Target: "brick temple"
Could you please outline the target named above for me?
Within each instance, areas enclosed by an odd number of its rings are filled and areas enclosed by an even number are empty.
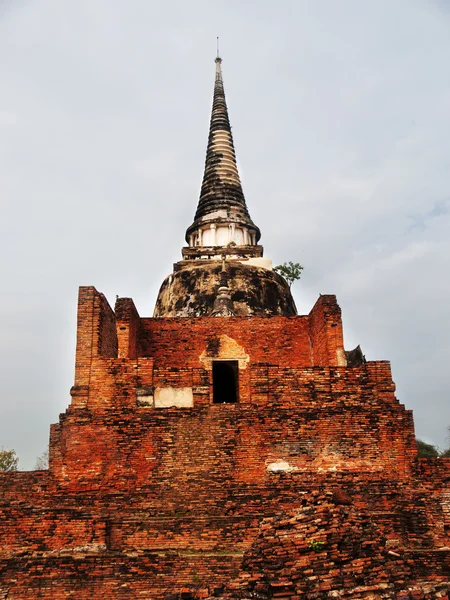
[[[344,348],[341,312],[334,295],[321,295],[308,315],[298,315],[288,284],[272,267],[259,244],[261,233],[250,217],[239,176],[218,56],[204,177],[194,222],[188,227],[182,257],[160,288],[153,317],[141,317],[131,298],[118,298],[113,311],[104,295],[91,286],[79,288],[75,377],[70,406],[50,430],[50,459],[47,471],[7,473],[0,476],[0,599],[93,599],[286,598],[449,598],[450,585],[450,459],[418,459],[412,413],[396,400],[389,361],[366,361],[359,347],[349,351]]]

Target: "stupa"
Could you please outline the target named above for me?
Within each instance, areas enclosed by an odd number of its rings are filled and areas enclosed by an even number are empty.
[[[238,173],[221,72],[221,59],[217,56],[213,104],[204,177],[194,222],[188,227],[181,259],[161,287],[153,317],[141,317],[131,298],[118,298],[113,311],[104,295],[91,286],[79,288],[75,377],[70,405],[50,431],[49,470],[0,474],[0,600],[118,599],[265,598],[397,598],[448,598],[450,586],[450,459],[418,459],[412,413],[396,400],[389,361],[366,361],[360,349],[345,351],[340,307],[334,295],[321,295],[308,315],[298,315],[287,282],[274,272],[259,243],[260,231],[250,218]]]

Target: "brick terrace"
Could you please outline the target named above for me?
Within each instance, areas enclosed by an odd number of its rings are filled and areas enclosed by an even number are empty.
[[[114,312],[94,287],[80,288],[75,379],[70,407],[51,428],[49,472],[9,473],[0,476],[0,598],[158,598],[218,595],[230,583],[230,594],[248,593],[248,577],[258,578],[250,568],[262,561],[257,545],[261,541],[273,582],[257,582],[264,597],[296,598],[314,592],[313,588],[280,584],[279,572],[295,559],[289,554],[275,567],[279,545],[267,546],[266,528],[282,516],[289,521],[303,509],[306,491],[312,499],[321,494],[344,494],[352,508],[352,519],[376,527],[377,550],[369,560],[389,562],[389,547],[408,564],[369,570],[373,586],[387,581],[386,573],[404,573],[405,588],[426,581],[437,584],[429,597],[444,596],[444,579],[449,578],[450,460],[417,460],[412,414],[396,401],[389,363],[383,360],[346,367],[340,310],[334,296],[321,296],[309,315],[296,317],[188,318],[141,319],[130,299],[118,299]],[[236,361],[239,382],[238,403],[214,404],[213,362]],[[173,399],[172,406],[157,405],[161,397]],[[394,598],[401,592],[395,586],[384,592]],[[341,591],[351,587],[351,580],[341,578]],[[342,510],[329,509],[342,520]],[[319,593],[327,594],[333,587],[324,587]],[[319,577],[335,581],[322,572]]]

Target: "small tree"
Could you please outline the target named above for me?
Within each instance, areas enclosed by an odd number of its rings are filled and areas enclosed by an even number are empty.
[[[35,467],[36,470],[47,470],[49,467],[49,451],[47,448],[41,455],[37,457]]]
[[[439,453],[436,447],[423,441],[419,439],[416,439],[418,454],[419,458],[435,458],[439,456]]]
[[[301,274],[304,268],[298,263],[294,263],[290,261],[274,267],[274,271],[281,275],[288,283],[290,288],[293,282],[301,278]]]
[[[441,453],[441,457],[448,458],[450,458],[450,444],[449,447]],[[447,429],[448,433],[447,441],[450,443],[450,425]]]
[[[17,471],[19,462],[19,460],[16,454],[15,450],[11,449],[12,450],[7,450],[2,447],[0,450],[0,471],[5,472]]]

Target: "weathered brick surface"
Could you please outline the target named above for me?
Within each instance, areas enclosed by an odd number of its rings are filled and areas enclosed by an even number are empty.
[[[244,593],[262,583],[258,593],[291,599],[310,593],[326,596],[334,584],[331,561],[350,564],[341,579],[341,591],[353,598],[381,594],[382,586],[395,578],[417,588],[414,598],[436,597],[449,574],[448,554],[450,518],[450,460],[417,460],[412,414],[397,401],[389,363],[381,360],[346,368],[340,310],[333,296],[321,296],[309,316],[292,317],[141,319],[131,299],[119,299],[113,312],[103,296],[91,287],[80,289],[75,379],[70,407],[51,428],[50,471],[0,475],[0,598],[124,598],[205,597],[232,581],[238,586],[224,593]],[[294,568],[299,559],[279,549],[285,542],[278,524],[285,522],[293,547],[303,547],[306,533],[298,531],[297,515],[309,506],[316,510],[319,500],[331,513],[328,535],[336,535],[335,522],[352,548],[365,542],[364,530],[373,532],[370,556],[345,557],[344,547],[336,540],[332,558],[314,553],[309,588]],[[236,360],[239,374],[239,401],[235,404],[213,404],[212,361]],[[192,390],[192,408],[153,408],[156,389]],[[404,597],[399,581],[384,590],[385,597]],[[369,589],[356,591],[355,578],[367,579]],[[348,505],[352,517],[350,529],[342,520]],[[268,564],[263,570],[271,581],[261,581],[258,564]],[[424,581],[440,584],[425,596]],[[401,565],[388,554],[390,548],[401,554]],[[341,500],[330,509],[326,494]],[[274,536],[279,541],[264,546]]]
[[[171,408],[162,410],[136,406],[136,372],[110,362],[108,368],[116,374],[95,390],[103,405],[92,404],[96,410],[70,410],[52,430],[57,446],[52,448],[52,471],[62,484],[91,481],[96,487],[112,484],[117,490],[124,475],[125,486],[148,484],[165,473],[170,473],[173,480],[180,470],[185,479],[195,479],[200,472],[207,478],[212,473],[224,479],[238,479],[257,484],[265,477],[268,464],[286,460],[292,469],[302,471],[341,470],[357,472],[375,471],[401,479],[411,472],[415,450],[412,417],[371,373],[372,364],[356,369],[334,368],[284,369],[271,367],[264,375],[264,384],[268,390],[265,403],[257,396],[258,403],[251,403],[253,389],[250,383],[250,398],[245,402],[234,405],[210,405],[203,395],[191,410]],[[193,373],[183,370],[175,373],[158,372],[158,384],[172,385],[177,376],[183,386],[192,384]]]
[[[255,595],[260,598],[297,598],[301,596],[312,598],[340,595],[344,590],[347,597],[360,598],[366,596],[395,598],[420,573],[428,577],[432,571],[436,583],[450,579],[450,564],[441,558],[450,556],[450,550],[433,553],[429,551],[403,553],[403,549],[387,544],[387,540],[380,529],[374,524],[372,515],[355,507],[349,497],[330,492],[324,494],[315,491],[311,494],[304,493],[297,511],[284,516],[266,519],[261,523],[258,536],[244,558],[239,577],[228,586],[231,596],[237,598],[249,598]],[[449,589],[444,582],[442,589]]]

